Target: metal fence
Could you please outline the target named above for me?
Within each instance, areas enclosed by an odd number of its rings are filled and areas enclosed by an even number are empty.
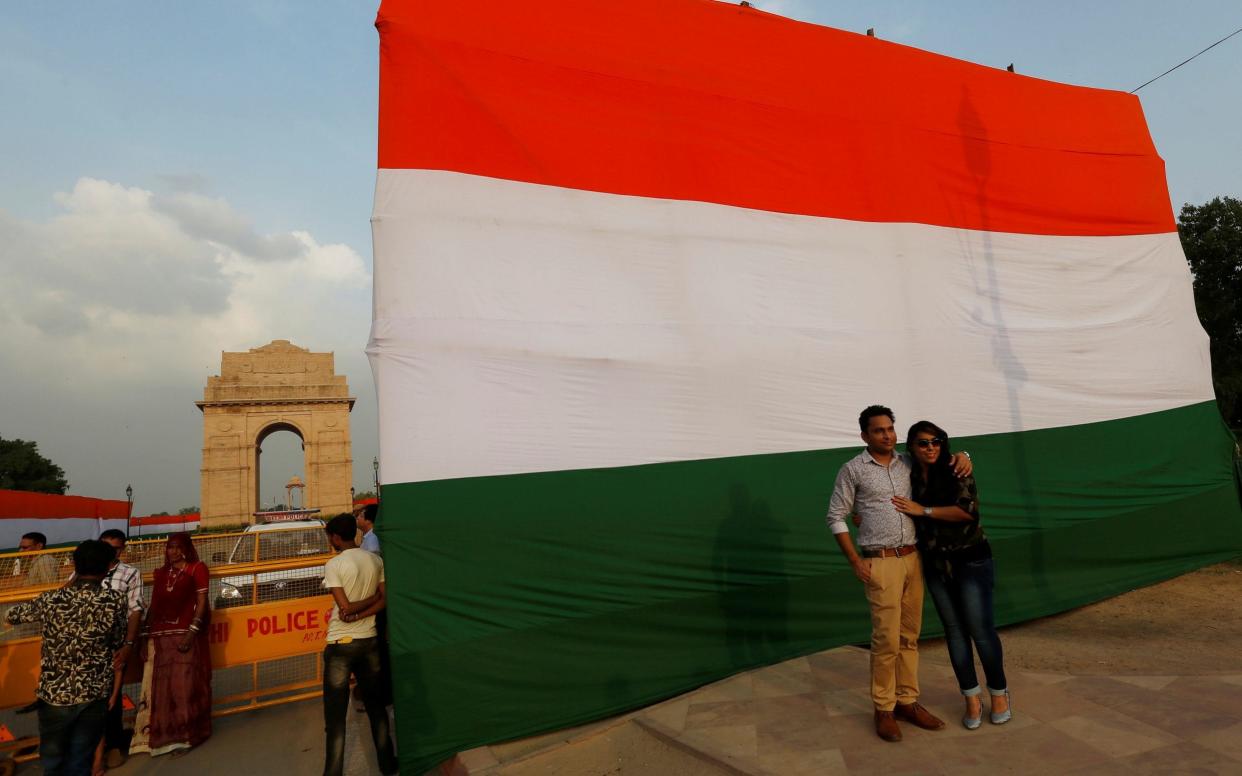
[[[314,526],[231,533],[191,535],[200,560],[206,562],[212,573],[211,599],[213,608],[224,608],[317,594],[321,592],[322,565],[332,554],[323,527]],[[72,547],[48,550],[0,553],[0,607],[32,598],[39,593],[60,586],[72,575]],[[164,562],[165,539],[145,539],[128,542],[121,559],[143,572],[145,584],[144,600],[149,602],[151,573]],[[30,569],[42,556],[55,568],[55,581],[49,584],[29,585]],[[0,633],[0,642],[12,636]]]
[[[206,562],[211,572],[209,599],[213,612],[210,636],[213,646],[213,715],[221,715],[319,696],[322,681],[320,653],[331,602],[322,586],[323,565],[332,555],[323,527],[316,526],[191,536],[201,561]],[[72,572],[72,549],[56,549],[31,553],[11,552],[0,554],[0,665],[13,666],[19,653],[26,662],[36,658],[40,624],[6,625],[3,617],[12,606],[66,583]],[[152,571],[164,562],[165,539],[131,541],[121,559],[143,571],[145,602],[149,604]],[[11,698],[8,707],[0,708],[0,721],[18,741],[0,747],[0,754],[30,744],[37,731],[37,714],[17,715],[18,704]],[[56,573],[52,584],[28,585],[31,564],[41,556],[50,558]],[[141,690],[137,681],[124,685],[125,696],[136,701]],[[220,644],[247,639],[246,650],[228,650]],[[290,628],[302,628],[300,641],[285,632]],[[264,654],[266,643],[259,636],[271,636],[271,654]]]

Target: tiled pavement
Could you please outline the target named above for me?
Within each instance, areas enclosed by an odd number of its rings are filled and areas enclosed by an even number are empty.
[[[667,742],[721,765],[721,771],[760,776],[1004,773],[1009,774],[1242,774],[1242,674],[1204,677],[1143,676],[1087,676],[1009,671],[1015,718],[1004,726],[992,726],[985,716],[982,728],[971,732],[960,726],[962,702],[947,661],[924,654],[921,669],[922,703],[947,722],[946,729],[930,733],[902,723],[903,742],[887,743],[875,736],[868,687],[868,653],[863,649],[843,647],[740,674],[633,714],[626,719]],[[481,755],[494,767],[498,760],[477,750],[463,754],[463,761]]]
[[[960,727],[961,700],[948,663],[928,644],[921,665],[922,702],[949,723],[943,731],[927,732],[902,724],[904,741],[891,745],[874,736],[868,686],[868,652],[847,646],[740,674],[624,717],[577,729],[462,753],[437,773],[476,774],[504,773],[508,765],[543,756],[621,725],[633,725],[727,773],[749,776],[834,776],[841,774],[1053,774],[1060,776],[1095,774],[1242,774],[1242,675],[1188,676],[1085,676],[1008,670],[1015,716],[1009,724],[969,731]],[[184,760],[138,756],[117,772],[119,776],[226,772],[244,761],[247,773],[313,773],[322,765],[322,706],[316,700],[219,719],[213,740]],[[364,716],[350,712],[346,771],[351,774],[376,773]],[[556,773],[573,775],[575,767],[569,758]],[[38,774],[37,764],[28,764],[20,772]]]
[[[120,768],[107,771],[110,776],[252,776],[279,776],[322,773],[324,752],[323,707],[319,698],[213,719],[213,738],[183,758],[176,759],[167,755],[154,758],[144,754],[134,756]],[[366,714],[355,712],[352,704],[347,719],[344,772],[346,776],[369,776],[378,772]],[[38,760],[19,766],[17,776],[38,776],[43,773]]]

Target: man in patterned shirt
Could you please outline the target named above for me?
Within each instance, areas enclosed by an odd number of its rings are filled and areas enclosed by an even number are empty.
[[[866,450],[844,464],[837,475],[827,517],[828,526],[856,576],[864,585],[872,617],[871,664],[871,690],[877,736],[887,741],[901,741],[897,718],[929,730],[941,730],[945,724],[919,703],[918,664],[918,639],[921,629],[924,589],[915,525],[909,517],[897,511],[891,499],[911,496],[911,464],[907,455],[895,452],[897,441],[892,410],[876,404],[863,409],[858,421]],[[959,453],[951,461],[959,477],[971,473],[969,454]],[[846,521],[851,512],[857,514],[859,552],[855,549]]]
[[[114,652],[124,644],[126,623],[126,600],[124,594],[101,585],[116,551],[104,542],[89,540],[80,544],[73,553],[75,579],[61,588],[46,592],[31,601],[10,608],[5,619],[11,624],[38,622],[42,625],[41,668],[36,696],[41,702],[39,708],[40,755],[43,772],[48,775],[90,773],[94,750],[103,732],[108,698],[112,692]]]

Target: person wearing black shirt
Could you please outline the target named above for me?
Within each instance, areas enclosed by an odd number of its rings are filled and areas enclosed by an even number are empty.
[[[919,551],[923,559],[925,585],[945,629],[948,652],[967,707],[961,722],[968,729],[978,729],[982,719],[981,689],[976,675],[972,649],[979,654],[991,698],[990,720],[995,724],[1003,724],[1012,718],[1009,692],[1003,666],[1003,650],[993,619],[994,566],[990,544],[980,522],[977,486],[973,477],[955,478],[949,465],[951,454],[948,433],[928,420],[912,425],[907,436],[907,446],[914,462],[911,475],[912,498],[893,498],[896,509],[916,519]]]
[[[63,587],[45,592],[33,600],[13,606],[5,616],[9,624],[42,623],[41,667],[37,690],[41,765],[46,776],[90,774],[95,747],[103,732],[108,701],[113,689],[113,655],[125,644],[127,605],[125,594],[101,585],[116,551],[102,541],[89,540],[78,545],[73,554],[75,579]]]

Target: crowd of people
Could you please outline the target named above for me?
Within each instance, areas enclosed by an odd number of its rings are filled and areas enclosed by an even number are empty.
[[[142,572],[122,560],[127,540],[123,532],[113,529],[78,545],[72,553],[73,573],[65,583],[9,610],[6,617],[10,624],[39,623],[42,637],[40,671],[35,702],[25,709],[38,712],[41,763],[45,774],[101,774],[124,763],[127,753],[182,754],[206,740],[211,734],[211,667],[206,638],[208,570],[198,558],[188,534],[174,534],[166,541],[164,564],[155,570],[149,605],[144,601]],[[142,692],[132,735],[123,728],[124,706],[121,689],[127,667],[136,653],[142,666]],[[58,583],[57,565],[50,563],[50,577],[33,580],[41,559],[51,560],[51,555],[38,555],[27,576],[28,585]],[[45,538],[34,537],[30,545],[45,545]]]
[[[211,737],[211,661],[208,638],[210,570],[199,558],[189,533],[172,534],[164,545],[163,564],[153,571],[149,600],[144,600],[142,572],[122,560],[127,540],[123,531],[107,530],[96,540],[83,541],[72,552],[73,572],[66,582],[52,554],[33,554],[22,577],[26,586],[60,585],[8,610],[9,624],[38,623],[42,634],[40,671],[35,701],[24,710],[38,712],[41,766],[47,776],[100,776],[135,754],[182,756]],[[323,691],[326,738],[324,774],[342,773],[350,676],[357,679],[357,699],[368,716],[381,769],[386,775],[397,772],[387,707],[391,703],[386,643],[381,616],[385,606],[383,563],[374,529],[379,507],[373,504],[332,518],[324,528],[337,555],[325,565],[324,586],[335,601],[323,654]],[[127,668],[134,659],[141,667],[141,685],[132,732],[125,729],[122,686]],[[20,550],[33,553],[45,549],[46,537],[33,531],[22,538]]]

